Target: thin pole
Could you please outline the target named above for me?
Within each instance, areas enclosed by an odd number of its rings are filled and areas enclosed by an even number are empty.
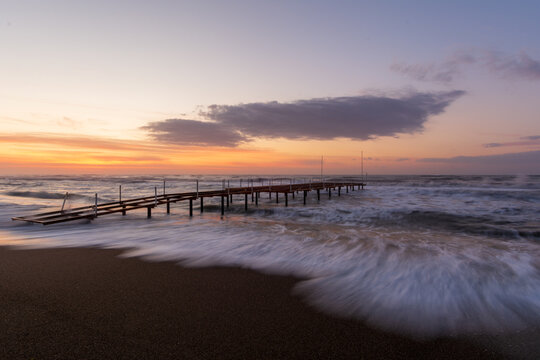
[[[363,151],[361,151],[361,177],[362,181],[364,180],[364,176],[363,163]]]
[[[63,212],[65,203],[68,196],[68,192],[67,191],[64,197],[62,206],[61,211],[62,212]]]
[[[157,186],[155,186],[155,206],[157,206]]]
[[[323,184],[324,187],[323,174],[323,156],[321,156],[321,181]]]
[[[94,214],[97,218],[97,213],[98,199],[98,195],[99,194],[95,193],[95,201]]]
[[[166,180],[163,180],[163,195],[167,194],[166,193]]]
[[[119,185],[119,201],[121,204],[122,200],[122,185]]]
[[[198,199],[199,195],[198,197],[199,191],[199,181],[197,178],[196,183],[196,196]]]

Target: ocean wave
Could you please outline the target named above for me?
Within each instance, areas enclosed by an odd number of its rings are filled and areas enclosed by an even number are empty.
[[[376,327],[424,338],[452,335],[486,333],[511,333],[530,327],[540,328],[540,223],[537,191],[522,191],[530,182],[533,190],[539,187],[540,179],[528,176],[417,177],[381,177],[363,191],[353,191],[338,197],[334,191],[331,200],[324,190],[319,203],[314,192],[310,193],[304,207],[301,193],[285,207],[282,194],[278,205],[266,194],[260,198],[258,207],[248,198],[248,212],[244,212],[244,196],[237,195],[222,219],[220,199],[205,199],[204,214],[199,215],[198,200],[193,218],[188,216],[188,202],[174,203],[167,215],[164,206],[156,208],[151,219],[146,219],[146,209],[101,217],[83,224],[68,223],[56,226],[19,226],[10,220],[10,216],[38,211],[39,205],[62,202],[33,200],[0,206],[0,231],[16,235],[19,245],[42,246],[90,246],[131,249],[123,256],[139,256],[153,260],[173,260],[189,266],[234,265],[265,272],[294,275],[304,279],[294,288],[306,301],[325,312],[361,319]],[[118,183],[142,182],[138,185],[123,187],[124,195],[154,194],[154,186],[164,179],[156,176],[141,176],[135,178],[109,177],[74,180],[62,184],[61,189],[78,189],[80,194],[94,193],[113,198],[117,195]],[[44,186],[3,188],[12,196],[58,200],[65,196],[56,183],[42,180]],[[192,190],[197,176],[171,176],[166,178],[167,186],[181,191]],[[205,176],[201,187],[220,188],[222,177]],[[242,177],[229,177],[231,186],[236,186]]]
[[[404,230],[409,229],[430,229],[445,230],[451,233],[478,235],[494,238],[509,239],[514,239],[525,238],[533,240],[540,240],[540,227],[535,227],[527,229],[528,225],[521,222],[517,222],[506,219],[497,219],[492,216],[476,216],[468,214],[464,215],[440,211],[414,210],[412,211],[391,211],[386,213],[381,217],[371,217],[370,221],[380,227],[402,227]]]
[[[2,193],[5,195],[17,197],[31,198],[42,199],[63,199],[67,195],[64,193],[55,193],[44,191],[9,191]],[[69,193],[68,192],[67,199],[93,199],[93,197],[89,196]]]

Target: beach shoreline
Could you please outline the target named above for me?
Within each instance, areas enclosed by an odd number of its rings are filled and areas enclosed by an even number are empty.
[[[306,304],[291,291],[298,279],[287,276],[266,275],[251,270],[229,267],[185,268],[173,262],[148,262],[141,259],[118,257],[123,251],[92,248],[23,249],[0,247],[0,338],[2,342],[0,357],[13,359],[74,358],[88,359],[151,358],[259,358],[306,358],[440,358],[500,358],[500,354],[468,339],[451,338],[420,341],[374,329],[359,321],[338,318],[321,313]]]

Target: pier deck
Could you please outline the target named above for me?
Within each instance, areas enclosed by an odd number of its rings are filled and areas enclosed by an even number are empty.
[[[143,197],[98,204],[96,194],[96,204],[64,210],[59,210],[11,218],[16,221],[24,221],[46,225],[84,219],[93,219],[100,216],[118,213],[124,215],[129,211],[147,208],[147,217],[151,217],[151,210],[160,205],[166,205],[168,214],[170,210],[170,204],[182,201],[189,201],[189,215],[193,216],[193,200],[200,199],[200,212],[204,212],[204,198],[221,197],[221,214],[223,215],[226,207],[228,208],[233,195],[243,194],[245,210],[248,210],[248,195],[251,195],[251,201],[258,205],[261,193],[268,193],[270,198],[275,194],[276,203],[280,202],[279,194],[283,195],[284,205],[288,206],[288,195],[303,192],[303,202],[305,206],[308,192],[315,190],[320,201],[320,190],[327,190],[330,198],[332,194],[332,190],[336,190],[339,197],[343,188],[346,192],[364,188],[365,184],[357,182],[320,182],[314,183],[237,187],[214,190],[191,192],[165,194]]]

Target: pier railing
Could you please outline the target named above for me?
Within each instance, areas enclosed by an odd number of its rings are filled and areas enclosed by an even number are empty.
[[[277,204],[279,203],[281,194],[286,207],[288,204],[290,194],[294,200],[295,194],[303,193],[303,204],[306,205],[308,192],[317,191],[317,200],[320,201],[321,190],[327,190],[328,197],[332,197],[332,191],[336,191],[340,197],[343,189],[347,192],[365,188],[365,184],[360,182],[325,182],[293,183],[292,181],[288,184],[273,185],[270,181],[268,185],[255,186],[253,182],[248,182],[249,186],[231,187],[225,187],[225,183],[222,184],[222,189],[214,190],[199,191],[198,186],[196,191],[166,194],[164,185],[164,194],[158,195],[156,187],[153,196],[148,196],[122,200],[112,202],[98,203],[98,195],[96,193],[94,205],[83,206],[64,210],[65,199],[61,210],[46,212],[25,216],[13,217],[12,220],[31,222],[46,225],[84,219],[93,219],[100,216],[118,213],[125,215],[129,211],[147,208],[147,217],[151,217],[152,209],[165,204],[167,213],[170,213],[170,204],[182,201],[189,201],[189,215],[193,217],[193,200],[200,200],[199,211],[204,212],[204,198],[221,197],[221,214],[224,215],[225,209],[229,207],[233,200],[233,195],[244,194],[244,205],[246,212],[248,208],[248,198],[258,206],[261,193],[267,193],[270,200],[273,193]]]

